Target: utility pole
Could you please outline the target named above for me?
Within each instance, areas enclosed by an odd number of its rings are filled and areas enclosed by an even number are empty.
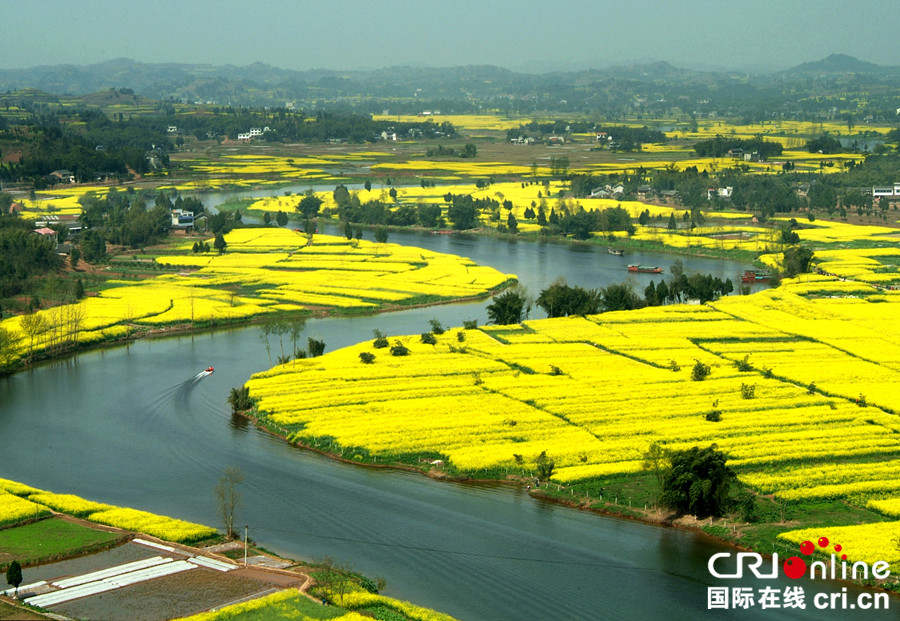
[[[245,531],[244,544],[245,542],[244,551],[244,565],[246,568],[247,564],[248,542],[248,526],[249,525],[245,524]]]

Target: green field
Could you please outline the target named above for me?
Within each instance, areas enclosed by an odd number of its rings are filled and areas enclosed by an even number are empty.
[[[7,564],[13,560],[18,560],[23,566],[36,564],[78,555],[110,547],[123,539],[121,534],[94,529],[59,518],[52,518],[16,527],[0,530],[0,566],[4,571]]]

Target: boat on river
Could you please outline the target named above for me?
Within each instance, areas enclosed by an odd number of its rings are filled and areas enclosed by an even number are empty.
[[[624,250],[622,249],[608,248],[608,253],[612,255],[619,256],[623,256],[624,254]]]
[[[627,266],[628,272],[641,273],[654,273],[656,274],[664,272],[662,268],[657,266],[647,266],[641,265],[633,264]]]
[[[770,274],[763,272],[757,272],[753,270],[745,270],[741,278],[742,283],[768,283],[771,278]]]

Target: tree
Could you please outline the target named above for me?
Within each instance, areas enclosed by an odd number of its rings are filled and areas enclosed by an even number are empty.
[[[453,224],[454,230],[464,230],[474,228],[477,223],[478,209],[472,197],[467,195],[463,196],[453,196],[452,201],[448,209],[448,217]]]
[[[76,270],[79,262],[81,258],[81,250],[77,247],[73,247],[71,251],[70,258],[70,265],[73,270]]]
[[[428,228],[434,228],[439,226],[442,214],[442,210],[440,205],[434,204],[424,203],[419,205],[416,210],[416,221],[422,226]]]
[[[671,509],[683,513],[689,513],[701,517],[722,515],[728,507],[728,498],[731,485],[736,481],[736,474],[726,465],[727,457],[714,444],[704,449],[695,446],[688,450],[674,451],[670,454],[670,466],[667,470],[663,479],[662,503]]]
[[[378,349],[386,347],[390,344],[389,343],[384,332],[378,329],[372,330],[375,337],[373,343],[373,347]]]
[[[371,191],[371,187],[372,187],[371,181],[367,179],[364,183],[364,187],[366,191]]]
[[[303,217],[308,220],[317,216],[322,203],[322,199],[315,195],[314,191],[310,189],[305,193],[304,197],[297,206],[297,211],[303,214]]]
[[[214,247],[218,252],[220,254],[224,254],[227,243],[223,236],[221,232],[215,234]]]
[[[82,234],[81,249],[84,259],[90,263],[96,263],[102,261],[106,258],[106,241],[102,233],[93,229],[88,229]]]
[[[510,233],[514,234],[518,234],[518,224],[517,220],[511,210],[507,218],[507,227]]]
[[[487,311],[489,322],[499,325],[509,325],[521,322],[526,311],[526,307],[527,299],[524,291],[520,286],[506,291],[500,295],[495,297],[491,304],[487,305]]]
[[[8,584],[14,587],[15,591],[15,597],[18,597],[17,591],[19,586],[23,580],[21,564],[17,560],[13,560],[9,565],[6,574],[6,580]]]
[[[670,452],[663,445],[656,441],[649,445],[648,450],[642,455],[642,468],[653,472],[661,488],[662,488],[663,480],[667,470],[670,466]]]
[[[546,451],[542,451],[538,456],[535,463],[536,467],[537,478],[542,481],[548,481],[552,476],[555,466],[555,462],[547,456]]]
[[[612,283],[602,289],[603,307],[605,311],[631,310],[642,307],[643,303],[639,296],[635,294],[630,283]]]
[[[390,346],[390,351],[391,355],[396,356],[405,356],[409,355],[410,351],[403,343],[400,339],[396,339],[394,345]]]
[[[377,243],[386,243],[388,238],[388,231],[386,227],[382,226],[377,226],[374,231],[374,238]]]
[[[339,209],[345,209],[350,203],[351,198],[349,190],[343,184],[339,184],[334,190],[332,195],[335,202]]]
[[[310,357],[318,357],[323,355],[325,350],[326,345],[324,340],[315,339],[312,337],[308,337],[308,349]]]
[[[254,401],[250,396],[249,391],[249,387],[243,386],[239,388],[232,387],[227,402],[231,405],[233,413],[248,410],[253,407]]]
[[[815,253],[811,249],[801,246],[794,246],[786,249],[783,253],[783,261],[785,276],[792,278],[799,274],[808,272],[810,263]]]
[[[540,293],[535,303],[544,310],[550,318],[577,315],[596,314],[600,312],[603,306],[602,301],[602,293],[598,290],[586,290],[578,286],[569,287],[564,278],[559,278]]]
[[[349,575],[353,572],[349,566],[336,564],[330,557],[314,560],[314,565],[321,567],[312,573],[317,586],[332,603],[336,603],[340,606],[344,606],[344,596],[355,584]]]
[[[20,328],[23,333],[29,340],[29,360],[33,359],[34,351],[34,343],[37,338],[49,329],[48,323],[45,317],[42,313],[32,312],[21,317],[20,322]]]
[[[709,365],[705,364],[698,360],[696,360],[693,369],[692,367],[691,379],[694,381],[703,381],[710,375],[711,369]]]
[[[0,327],[0,375],[12,365],[17,356],[19,337],[6,328]]]
[[[288,222],[288,218],[287,214],[280,210],[279,210],[275,217],[276,222],[280,227],[284,227]]]
[[[227,538],[232,539],[237,537],[237,533],[234,527],[236,510],[241,504],[241,497],[237,488],[244,478],[243,473],[236,467],[228,466],[214,489]]]

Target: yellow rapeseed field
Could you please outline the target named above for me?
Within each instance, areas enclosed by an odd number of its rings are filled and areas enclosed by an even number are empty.
[[[862,504],[900,494],[900,344],[900,292],[823,273],[784,280],[782,286],[749,296],[730,296],[703,306],[670,306],[584,317],[527,321],[517,326],[487,326],[479,330],[449,330],[429,346],[413,336],[399,338],[411,352],[399,358],[366,342],[314,359],[299,361],[255,375],[247,384],[261,411],[292,440],[363,460],[441,459],[447,467],[476,474],[530,472],[542,451],[555,461],[554,481],[563,484],[641,471],[643,454],[654,441],[674,450],[715,443],[726,452],[744,484],[787,501],[840,499]],[[898,256],[892,249],[848,251],[873,270],[886,268],[877,258]],[[691,370],[698,361],[712,368],[705,381],[691,381]],[[842,255],[826,253],[822,265],[831,265]],[[370,365],[360,361],[362,352],[376,356]],[[714,411],[720,415],[718,423],[706,419]],[[883,232],[860,230],[863,237]]]
[[[287,311],[320,312],[349,309],[375,310],[418,303],[482,297],[516,278],[477,264],[466,258],[392,244],[359,241],[317,234],[312,238],[285,228],[236,229],[226,236],[226,253],[174,254],[156,258],[159,264],[185,270],[138,282],[122,282],[80,302],[38,311],[34,317],[9,317],[0,324],[18,338],[19,357],[28,358],[44,350],[119,338],[137,329],[178,325],[208,325]]]
[[[35,518],[50,514],[50,510],[86,519],[98,523],[147,534],[169,541],[184,543],[191,543],[216,536],[218,531],[209,527],[168,517],[137,510],[88,501],[74,495],[45,492],[13,481],[0,479],[0,526]]]

